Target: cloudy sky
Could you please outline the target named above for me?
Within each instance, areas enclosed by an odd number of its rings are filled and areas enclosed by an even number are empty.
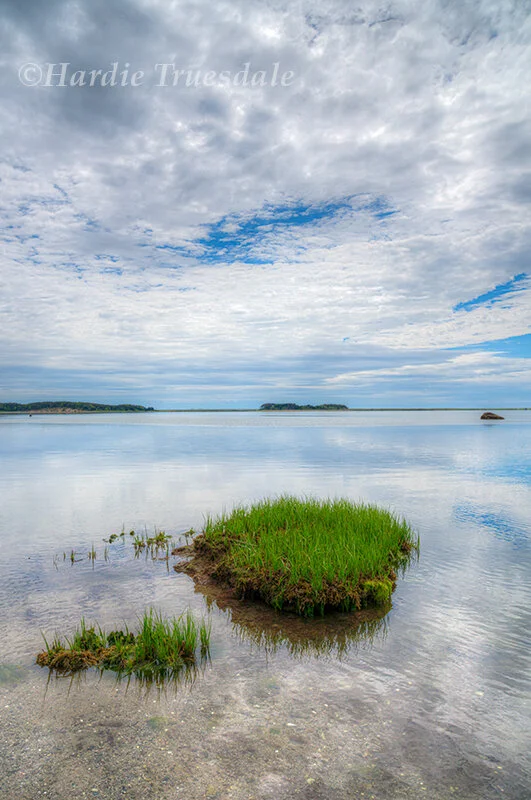
[[[531,3],[527,0],[400,0],[386,2],[336,0],[0,0],[0,48],[1,401],[69,399],[144,403],[162,408],[209,407],[255,407],[264,402],[341,402],[352,406],[531,405]]]

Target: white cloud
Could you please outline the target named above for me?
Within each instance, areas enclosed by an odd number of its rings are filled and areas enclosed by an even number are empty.
[[[485,353],[481,364],[437,355],[435,351],[529,333],[528,292],[468,312],[451,309],[530,269],[531,229],[529,220],[530,126],[525,104],[529,81],[530,19],[519,2],[460,4],[393,2],[383,10],[377,3],[313,2],[137,3],[64,4],[58,1],[22,14],[17,3],[5,2],[2,23],[6,37],[0,83],[5,120],[0,175],[0,217],[5,227],[1,254],[3,364],[63,370],[114,371],[117,384],[128,385],[132,369],[139,382],[155,368],[171,383],[198,369],[211,377],[225,363],[236,386],[262,386],[262,381],[330,389],[355,379],[375,385],[408,376],[413,381],[431,369],[440,381],[527,383],[525,360]],[[204,264],[197,241],[207,225],[225,220],[220,230],[238,235],[238,223],[290,202],[316,206],[350,197],[354,210],[309,224],[259,229],[252,254],[273,262],[256,266],[238,262]],[[146,86],[101,90],[22,87],[16,72],[23,61],[69,61],[78,68],[103,68],[115,59],[146,71]],[[247,60],[258,70],[278,62],[295,73],[294,86],[248,89],[241,87],[155,88],[154,64],[171,61],[181,67],[238,71]],[[380,219],[366,205],[382,197],[397,214]],[[375,365],[367,368],[362,354],[374,355]],[[189,254],[156,247],[187,247]],[[222,387],[218,375],[204,384]],[[277,365],[274,380],[265,365]]]
[[[500,383],[509,383],[516,382],[527,386],[531,385],[531,369],[530,360],[526,358],[513,358],[503,357],[495,353],[478,352],[457,355],[438,362],[413,363],[401,365],[397,367],[363,370],[340,374],[326,380],[327,383],[338,384],[364,381],[369,383],[396,378],[416,378],[448,382],[475,383],[487,384],[491,382]]]

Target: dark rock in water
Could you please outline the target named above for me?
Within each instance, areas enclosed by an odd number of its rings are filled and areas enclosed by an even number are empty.
[[[481,417],[482,420],[502,420],[505,418],[493,412],[484,412]]]

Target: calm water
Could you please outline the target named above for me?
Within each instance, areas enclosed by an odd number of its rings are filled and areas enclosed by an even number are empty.
[[[0,797],[10,800],[83,797],[116,798],[257,798],[399,798],[528,799],[531,795],[530,687],[531,683],[531,412],[507,412],[504,423],[480,423],[478,412],[431,412],[313,413],[285,414],[247,413],[0,417],[1,628],[0,633]],[[282,492],[346,497],[380,503],[405,516],[421,536],[421,557],[400,580],[388,615],[356,629],[351,617],[285,626],[283,618],[269,612],[259,616],[246,606],[230,609],[195,590],[192,581],[161,562],[134,560],[126,544],[113,544],[105,561],[103,538],[122,529],[163,529],[176,536],[191,527],[200,529],[205,515]],[[212,619],[212,659],[191,685],[169,687],[162,693],[91,674],[78,681],[47,679],[47,671],[32,666],[43,632],[70,631],[82,616],[108,626],[134,621],[148,605],[173,615],[189,608]],[[93,544],[98,556],[94,564],[84,557]],[[82,562],[62,560],[73,548]]]

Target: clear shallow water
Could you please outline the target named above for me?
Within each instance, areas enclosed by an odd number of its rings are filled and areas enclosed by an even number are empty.
[[[478,412],[371,412],[305,414],[245,413],[0,417],[0,528],[3,546],[0,573],[0,691],[2,695],[0,797],[15,798],[90,796],[108,798],[252,798],[464,798],[530,798],[531,574],[531,412],[507,412],[504,423],[481,424]],[[212,602],[163,562],[135,561],[124,545],[112,545],[109,562],[103,559],[103,537],[123,529],[161,528],[176,535],[191,527],[200,529],[204,515],[281,492],[362,499],[391,507],[410,521],[421,537],[421,557],[399,582],[390,613],[355,631],[348,617],[285,629],[281,618]],[[189,687],[170,687],[161,695],[92,675],[72,684],[64,679],[46,684],[46,671],[31,666],[42,641],[40,631],[71,630],[83,615],[110,627],[124,620],[130,624],[150,604],[171,615],[189,608],[213,619],[212,661]],[[62,552],[85,554],[93,543],[99,555],[95,563],[62,561]]]

